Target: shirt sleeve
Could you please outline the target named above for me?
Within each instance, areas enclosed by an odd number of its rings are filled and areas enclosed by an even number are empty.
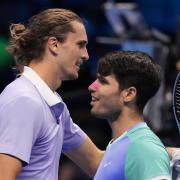
[[[38,135],[40,129],[42,116],[43,114],[39,105],[37,102],[30,98],[25,96],[22,96],[15,99],[8,103],[4,102],[0,104],[0,153],[3,153],[11,155],[21,160],[26,163],[29,163],[31,152],[32,147]]]
[[[80,128],[80,127],[73,122],[71,117],[70,116],[69,112],[65,104],[64,109],[64,111],[62,115],[62,116],[64,123],[64,137],[62,151],[65,152],[73,149],[81,145],[87,137],[87,136]]]
[[[125,174],[127,178],[128,179],[137,180],[158,180],[162,178],[162,176],[164,180],[169,180],[170,178],[170,162],[169,157],[164,147],[158,146],[154,143],[148,142],[139,141],[131,144],[130,145],[127,152],[125,164]]]

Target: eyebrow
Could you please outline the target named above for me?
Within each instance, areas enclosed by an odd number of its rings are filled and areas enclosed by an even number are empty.
[[[107,80],[105,78],[105,77],[99,74],[97,74],[97,79]]]
[[[87,45],[88,43],[89,42],[85,40],[81,40],[77,42],[80,44]]]

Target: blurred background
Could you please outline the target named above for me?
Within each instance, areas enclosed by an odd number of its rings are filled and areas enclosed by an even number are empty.
[[[176,76],[180,69],[180,0],[128,0],[124,1],[100,0],[33,0],[29,1],[17,0],[1,0],[0,3],[0,91],[15,78],[12,69],[14,65],[13,59],[6,51],[6,47],[8,43],[9,33],[8,28],[11,23],[23,22],[33,15],[47,8],[66,8],[75,12],[85,20],[85,24],[89,40],[88,49],[90,57],[89,61],[84,64],[80,71],[80,78],[76,81],[65,81],[58,91],[61,94],[68,106],[73,119],[92,139],[99,148],[104,149],[111,138],[111,131],[108,124],[105,120],[96,119],[90,115],[90,95],[87,88],[96,76],[96,65],[99,58],[109,51],[121,49],[124,50],[139,50],[148,53],[162,67],[163,73],[163,81],[159,90],[155,97],[149,102],[145,109],[144,114],[146,120],[149,125],[160,138],[166,146],[176,146],[180,147],[180,138],[173,114],[172,107],[172,96],[173,86]],[[90,179],[80,169],[64,156],[62,155],[59,174],[61,180],[86,180]]]

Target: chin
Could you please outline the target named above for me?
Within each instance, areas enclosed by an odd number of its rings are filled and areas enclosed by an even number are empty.
[[[70,75],[72,80],[78,79],[79,75],[78,72],[76,72]]]
[[[77,80],[78,78],[78,76],[75,76],[70,79],[71,80]]]
[[[79,75],[77,74],[69,74],[65,80],[74,80],[78,79]]]
[[[95,110],[91,109],[91,112],[92,116],[96,117],[97,118],[104,119],[104,116],[100,113],[96,112]]]
[[[77,74],[75,77],[74,75],[74,80],[78,79],[79,76]]]

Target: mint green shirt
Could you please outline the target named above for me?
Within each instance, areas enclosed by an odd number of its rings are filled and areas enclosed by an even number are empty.
[[[170,161],[169,156],[164,146],[160,140],[150,129],[145,123],[140,123],[130,129],[117,139],[113,143],[108,145],[107,149],[95,176],[94,180],[171,180],[170,173]]]

